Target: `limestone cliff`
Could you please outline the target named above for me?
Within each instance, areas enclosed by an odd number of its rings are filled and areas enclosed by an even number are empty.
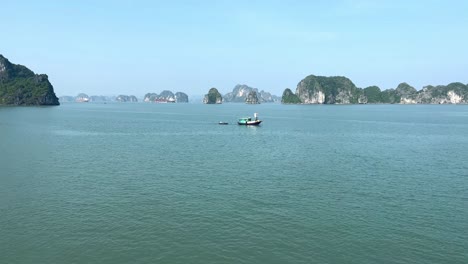
[[[43,74],[38,75],[24,66],[10,63],[10,61],[0,54],[0,104],[11,105],[59,105],[59,101],[49,80],[47,75]]]
[[[253,91],[252,91],[250,92],[249,92],[245,100],[245,103],[248,104],[258,104],[260,103],[258,98],[257,96],[257,92]]]
[[[375,86],[371,86],[364,89],[356,87],[352,81],[345,77],[328,77],[309,75],[298,83],[295,94],[296,99],[288,88],[283,94],[282,103],[289,103],[318,104],[364,104],[368,103],[411,104],[451,104],[468,103],[468,86],[461,83],[452,83],[446,86],[425,86],[422,90],[418,91],[413,87],[406,83],[399,84],[397,88],[381,91],[379,87]]]
[[[246,102],[247,96],[248,98],[249,93],[254,92],[257,94],[258,101],[262,103],[266,103],[278,101],[278,98],[265,91],[260,91],[256,88],[253,88],[247,85],[243,84],[238,84],[233,88],[232,92],[227,93],[223,97],[223,101],[226,102],[235,102],[242,103]]]
[[[296,89],[296,95],[298,96],[302,103],[309,104],[342,104],[359,103],[359,99],[362,93],[363,95],[362,89],[358,89],[351,80],[345,77],[327,77],[311,75],[300,81]]]
[[[189,102],[188,95],[182,92],[176,92],[175,95],[175,99],[177,103],[187,103]]]
[[[188,95],[182,92],[176,92],[175,95],[172,91],[168,90],[163,90],[160,94],[154,93],[147,93],[144,97],[143,101],[146,102],[157,102],[162,103],[166,102],[177,103],[187,103],[188,101]]]
[[[208,93],[208,94],[205,95],[203,101],[204,104],[221,104],[223,100],[222,96],[216,88],[211,88]]]
[[[441,85],[437,86],[425,86],[422,90],[418,92],[415,99],[417,103],[434,104],[455,104],[468,103],[468,86],[458,82],[452,83],[446,86]]]

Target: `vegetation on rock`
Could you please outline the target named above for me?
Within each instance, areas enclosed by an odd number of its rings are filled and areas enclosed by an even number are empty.
[[[204,104],[221,104],[222,102],[222,97],[218,90],[214,87],[209,90],[208,94],[205,95],[203,101]]]
[[[0,55],[0,104],[13,105],[59,105],[59,101],[54,92],[53,87],[49,81],[47,75],[43,74],[38,75],[24,66],[10,63],[4,56]]]
[[[352,81],[345,77],[327,77],[310,75],[300,81],[296,89],[296,93],[292,93],[291,89],[286,89],[283,94],[282,103],[327,104],[345,104],[368,103],[382,103],[393,104],[397,103],[406,104],[426,103],[435,104],[442,104],[449,103],[453,104],[460,103],[468,103],[468,86],[461,83],[452,83],[446,86],[425,86],[422,90],[418,91],[413,87],[406,83],[399,84],[397,88],[381,91],[379,87],[375,86],[371,86],[364,89],[356,87]]]
[[[300,104],[301,102],[301,101],[297,95],[292,92],[288,87],[283,93],[282,97],[282,101],[281,102],[285,104]]]
[[[367,99],[367,103],[380,103],[382,100],[381,93],[382,93],[379,87],[375,86],[371,86],[364,89],[363,90],[364,95]]]

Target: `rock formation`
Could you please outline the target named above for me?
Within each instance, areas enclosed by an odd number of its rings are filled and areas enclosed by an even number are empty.
[[[187,103],[189,102],[188,95],[182,92],[176,92],[175,95],[175,99],[177,103]]]
[[[260,103],[258,98],[257,96],[257,92],[253,91],[252,91],[250,92],[249,92],[245,100],[245,103],[248,104],[258,104]]]
[[[47,75],[43,74],[38,75],[26,67],[21,65],[13,64],[7,59],[0,54],[0,104],[11,105],[59,105],[59,101],[49,80]]]
[[[233,88],[232,92],[228,93],[223,97],[223,101],[226,102],[238,102],[242,103],[246,102],[246,99],[250,92],[256,92],[259,103],[273,102],[278,101],[278,97],[274,96],[273,97],[270,93],[263,91],[263,90],[259,92],[257,88],[253,88],[248,86],[244,84],[242,85],[238,84]]]
[[[292,92],[288,87],[283,93],[282,97],[282,101],[280,101],[284,104],[300,104],[301,102],[301,101],[297,95]]]
[[[167,90],[163,90],[159,95],[156,93],[147,93],[144,97],[143,101],[146,102],[151,102],[164,103],[168,102],[187,103],[188,101],[188,95],[182,92],[176,92],[175,94],[171,91]]]
[[[149,93],[145,94],[143,101],[146,102],[153,102],[157,99],[158,95],[157,93]]]
[[[468,86],[461,83],[452,83],[446,86],[425,86],[422,90],[418,91],[413,87],[406,83],[399,84],[397,88],[381,91],[379,87],[375,86],[371,86],[363,89],[356,87],[352,81],[345,77],[329,77],[309,75],[298,83],[295,94],[294,95],[290,89],[286,89],[283,94],[282,103],[325,104],[364,104],[368,103],[411,104],[451,104],[468,103]]]
[[[205,95],[203,101],[204,104],[221,104],[223,100],[222,96],[216,88],[211,88],[208,93],[208,94]]]
[[[328,77],[309,75],[299,83],[296,89],[296,94],[303,103],[308,104],[343,104],[358,103],[360,95],[363,90],[359,91],[352,81],[345,77]]]

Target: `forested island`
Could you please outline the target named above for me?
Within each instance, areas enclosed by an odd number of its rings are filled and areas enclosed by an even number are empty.
[[[11,63],[7,58],[0,54],[0,105],[59,105],[59,101],[50,82],[49,82],[47,74],[36,74],[25,66]]]
[[[217,88],[212,87],[208,92],[209,93],[205,95],[203,101],[204,104],[222,104],[223,100],[222,96],[217,89]]]
[[[295,94],[289,89],[285,89],[282,96],[282,103],[287,104],[459,104],[468,102],[468,85],[457,82],[446,85],[433,86],[429,85],[418,91],[413,87],[406,83],[399,84],[397,88],[393,89],[382,90],[376,86],[372,86],[365,88],[358,88],[350,79],[341,76],[331,77],[309,75],[298,83]]]
[[[282,104],[459,104],[468,103],[468,84],[457,82],[446,85],[426,86],[419,91],[407,83],[401,83],[394,89],[381,90],[377,85],[364,88],[359,88],[348,78],[341,76],[334,76],[330,77],[309,75],[298,83],[295,92],[288,88],[284,90],[281,100]],[[55,94],[53,87],[46,74],[36,74],[25,66],[11,63],[8,59],[0,54],[0,105],[59,105],[59,100]],[[211,88],[202,101],[206,104],[220,104],[224,102],[241,102],[249,104],[255,104],[267,102],[277,102],[279,98],[265,91],[239,84],[230,92],[222,96],[216,88]],[[89,102],[98,101],[139,102],[134,95],[120,95],[116,97],[94,96],[89,96],[85,94],[80,94],[76,97],[64,96],[59,99],[63,101]],[[173,93],[167,89],[158,94],[154,93],[146,93],[143,102],[188,102],[188,95],[182,92]]]

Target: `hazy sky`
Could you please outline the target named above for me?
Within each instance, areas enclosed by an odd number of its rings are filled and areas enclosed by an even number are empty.
[[[79,92],[110,95],[129,94],[140,96],[148,92],[160,92],[166,89],[185,92],[191,95],[205,94],[210,87],[217,87],[223,94],[231,90],[238,82],[281,95],[285,87],[295,89],[298,82],[307,75],[348,76],[359,88],[377,84],[381,89],[394,88],[403,80],[419,89],[428,84],[446,84],[456,81],[468,83],[468,1],[369,1],[365,0],[347,1],[239,1],[73,1],[14,1],[0,0],[1,23],[0,30],[0,52],[12,62],[25,65],[37,73],[47,73],[58,95],[75,95]]]

